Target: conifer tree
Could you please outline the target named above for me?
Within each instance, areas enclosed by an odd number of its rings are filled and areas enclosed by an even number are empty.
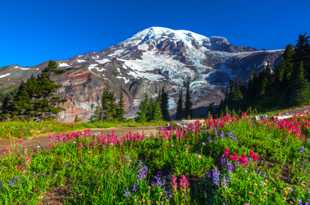
[[[148,118],[149,110],[149,100],[147,95],[146,94],[143,100],[140,104],[139,107],[139,112],[138,110],[136,120],[139,122],[144,122],[148,121],[149,117]]]
[[[184,117],[188,119],[192,117],[192,103],[191,98],[190,83],[188,80],[185,85],[186,89],[185,104]]]
[[[305,79],[304,74],[304,66],[303,62],[300,62],[300,65],[295,69],[294,70],[292,74],[291,85],[291,93],[290,97],[291,105],[302,105],[310,102],[310,91],[309,82]]]
[[[113,93],[107,89],[104,89],[103,94],[102,92],[101,103],[101,115],[100,119],[103,120],[112,120],[116,118],[116,110],[115,99]]]
[[[179,94],[179,98],[177,103],[176,118],[177,120],[181,120],[183,118],[184,114],[183,111],[184,113],[183,108],[183,93],[182,89],[180,89]]]
[[[160,101],[157,99],[155,100],[150,100],[149,108],[151,113],[150,112],[151,119],[148,121],[158,121],[162,120],[162,113],[160,105]]]
[[[170,117],[168,107],[168,95],[164,87],[163,87],[161,92],[160,105],[163,119],[166,120],[170,120]]]
[[[124,118],[124,112],[125,114],[124,108],[124,104],[123,93],[121,89],[120,94],[120,95],[116,111],[116,118],[119,120],[123,120]]]

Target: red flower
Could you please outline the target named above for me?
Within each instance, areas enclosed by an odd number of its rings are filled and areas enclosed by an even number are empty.
[[[182,175],[179,180],[179,185],[181,189],[185,189],[189,188],[190,184],[189,180],[188,179],[185,175]]]
[[[235,161],[236,161],[240,158],[239,157],[238,155],[235,151],[233,155],[230,155],[229,159],[230,157],[230,160]]]
[[[230,149],[229,148],[225,148],[224,151],[224,155],[225,157],[229,157],[230,153]]]
[[[178,190],[177,189],[177,185],[178,187],[177,182],[177,177],[173,175],[171,180],[171,184],[174,191]]]
[[[252,161],[257,161],[259,159],[259,155],[257,154],[251,149],[250,152],[249,156],[250,154],[250,157],[254,160]]]
[[[243,153],[239,159],[239,161],[241,165],[246,166],[248,165],[248,159],[246,155],[244,154]]]

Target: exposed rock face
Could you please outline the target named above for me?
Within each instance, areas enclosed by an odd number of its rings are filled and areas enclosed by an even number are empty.
[[[68,122],[72,121],[77,117],[83,120],[88,120],[92,115],[100,101],[102,90],[107,87],[114,91],[116,98],[123,92],[128,117],[133,117],[144,94],[154,97],[164,85],[169,91],[169,107],[172,112],[175,111],[179,87],[183,87],[184,80],[190,79],[194,108],[202,108],[213,102],[218,104],[224,96],[224,91],[229,81],[237,78],[246,81],[252,72],[261,70],[266,62],[274,64],[281,54],[283,50],[261,51],[246,47],[240,47],[233,45],[226,39],[222,37],[206,37],[189,31],[152,27],[138,33],[124,42],[100,52],[94,52],[78,56],[68,60],[59,62],[59,66],[64,72],[53,77],[53,79],[63,86],[58,92],[67,99],[63,105],[64,111],[59,114],[59,120]],[[46,62],[34,68],[25,68],[13,66],[0,70],[0,89],[7,89],[11,87],[15,87],[22,81],[37,73],[46,66]]]

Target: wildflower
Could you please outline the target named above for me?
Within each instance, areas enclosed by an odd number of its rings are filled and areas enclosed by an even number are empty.
[[[220,135],[223,140],[225,136],[225,134],[223,130],[222,130]]]
[[[224,151],[224,155],[225,157],[229,157],[230,153],[230,149],[229,148],[225,148]]]
[[[166,189],[165,192],[168,199],[171,199],[173,195],[171,190],[170,189]]]
[[[234,166],[231,162],[227,162],[227,169],[228,173],[232,173],[234,169]]]
[[[233,141],[237,141],[236,135],[235,137],[234,134],[232,132],[228,132],[227,135],[227,136],[233,140]]]
[[[14,176],[11,180],[9,180],[8,184],[11,188],[12,187],[15,185],[19,178],[18,176]]]
[[[218,169],[216,168],[215,168],[208,173],[208,177],[211,179],[213,184],[217,186],[219,186],[220,182],[220,173]]]
[[[246,155],[244,154],[243,153],[239,159],[239,161],[241,165],[246,166],[248,165],[248,159]]]
[[[216,128],[214,128],[214,133],[217,138],[218,136],[218,129]]]
[[[221,184],[223,187],[227,187],[229,182],[230,181],[228,176],[224,176],[222,179]]]
[[[212,136],[208,136],[207,140],[209,144],[212,140],[211,137]]]
[[[256,154],[251,148],[250,153],[250,157],[254,160],[252,161],[257,161],[259,158],[258,154]]]
[[[135,184],[133,185],[131,190],[133,191],[131,192],[136,192],[138,188],[137,185],[138,184]]]
[[[126,190],[124,192],[124,197],[129,198],[131,195],[131,193],[128,189],[127,187]]]
[[[157,186],[161,187],[165,185],[165,180],[163,180],[159,172],[158,172],[154,178],[152,184],[154,185],[152,186]]]
[[[145,165],[143,165],[138,171],[138,179],[141,180],[145,179],[147,175],[148,171],[148,167]]]
[[[220,164],[221,166],[225,166],[227,162],[227,159],[223,154],[220,158]]]
[[[300,149],[300,153],[302,153],[303,154],[305,150],[305,147],[303,145]]]
[[[185,175],[182,175],[179,180],[179,185],[181,189],[185,189],[189,188],[190,184],[189,180],[188,179]]]
[[[177,181],[177,177],[173,175],[171,179],[171,185],[174,191],[176,191],[178,186]]]
[[[179,139],[183,138],[183,137],[185,133],[186,132],[182,129],[176,129],[176,138]]]
[[[233,155],[230,155],[229,159],[230,157],[230,160],[235,161],[236,161],[240,158],[239,157],[238,155],[235,151]]]

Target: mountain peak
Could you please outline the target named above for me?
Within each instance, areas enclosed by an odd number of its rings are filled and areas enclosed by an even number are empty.
[[[161,41],[166,39],[170,39],[177,42],[181,41],[185,43],[191,43],[194,41],[197,43],[202,45],[205,42],[210,42],[210,40],[208,37],[186,30],[176,30],[168,28],[162,27],[149,27],[137,33],[132,37],[127,40],[128,41],[132,41],[136,43],[137,44],[139,44],[152,41]]]

